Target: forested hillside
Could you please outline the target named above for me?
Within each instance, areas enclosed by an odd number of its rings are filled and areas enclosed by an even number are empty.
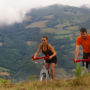
[[[55,5],[47,7],[44,8],[32,9],[32,11],[28,12],[25,19],[22,23],[16,23],[10,26],[8,26],[0,27],[0,72],[6,72],[10,74],[8,77],[13,78],[18,80],[22,79],[26,79],[28,76],[33,75],[39,75],[39,73],[41,66],[39,65],[34,64],[31,57],[36,51],[40,42],[41,42],[41,38],[43,35],[47,35],[49,39],[49,43],[51,43],[54,47],[57,53],[58,61],[56,68],[56,72],[57,76],[63,71],[63,73],[68,73],[72,71],[75,67],[75,65],[72,60],[72,59],[74,56],[75,42],[76,38],[79,34],[79,30],[81,27],[85,27],[87,28],[89,33],[90,33],[90,9],[86,8],[80,8],[65,6],[58,5]],[[81,59],[81,54],[83,53],[80,53],[80,57]]]

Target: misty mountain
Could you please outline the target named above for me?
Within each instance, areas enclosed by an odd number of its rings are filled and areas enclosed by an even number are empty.
[[[61,68],[68,72],[72,71],[72,69],[74,69],[76,64],[73,63],[72,59],[74,56],[75,44],[76,38],[79,34],[79,30],[81,27],[85,27],[87,28],[89,33],[90,33],[90,9],[86,8],[81,8],[66,6],[57,5],[53,5],[48,7],[36,9],[37,8],[32,9],[32,11],[28,13],[25,19],[26,20],[21,23],[16,23],[10,26],[5,26],[0,28],[0,62],[1,72],[7,70],[8,73],[10,73],[10,77],[12,78],[19,79],[26,79],[28,76],[33,75],[39,75],[40,69],[41,69],[41,65],[38,65],[34,64],[31,57],[33,56],[36,51],[41,41],[41,37],[44,35],[47,35],[49,39],[49,43],[53,45],[57,53],[58,61],[56,68],[56,69],[60,69]],[[82,57],[82,53],[80,53],[80,58]],[[39,56],[42,56],[41,52]]]

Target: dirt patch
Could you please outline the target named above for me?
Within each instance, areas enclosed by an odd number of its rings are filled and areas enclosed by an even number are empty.
[[[46,27],[46,22],[47,24],[48,20],[44,20],[44,21],[35,22],[25,27],[28,28],[36,28],[34,27],[42,28]]]

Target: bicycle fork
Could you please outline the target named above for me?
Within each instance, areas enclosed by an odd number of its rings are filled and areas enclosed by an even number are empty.
[[[46,68],[44,64],[43,67],[40,73],[40,81],[45,80],[43,79],[48,80],[49,78],[49,77],[47,69]]]

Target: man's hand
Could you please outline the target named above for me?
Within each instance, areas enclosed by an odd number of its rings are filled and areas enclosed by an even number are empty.
[[[77,58],[75,58],[74,61],[75,63],[77,60]]]
[[[32,56],[32,58],[34,61],[36,57],[34,56]]]

